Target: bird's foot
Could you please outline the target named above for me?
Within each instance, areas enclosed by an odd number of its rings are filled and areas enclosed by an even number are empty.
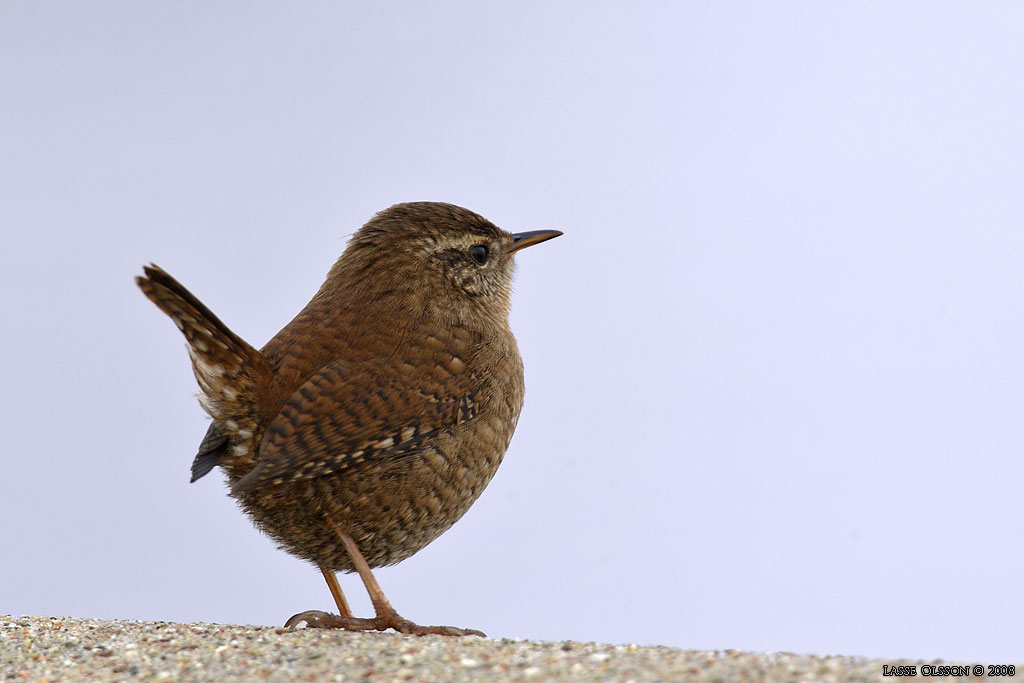
[[[449,626],[422,626],[403,618],[393,609],[379,611],[375,618],[362,618],[347,616],[341,616],[316,610],[305,611],[289,618],[285,624],[285,628],[293,628],[304,621],[307,628],[340,629],[355,631],[384,631],[390,628],[400,633],[420,636],[434,634],[448,636],[473,636],[486,637],[480,630],[466,629]]]

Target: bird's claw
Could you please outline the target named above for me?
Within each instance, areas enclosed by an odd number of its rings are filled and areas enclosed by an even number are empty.
[[[347,617],[316,610],[308,610],[294,615],[286,621],[284,627],[292,629],[304,622],[307,628],[338,629],[353,631],[383,631],[391,629],[404,634],[421,636],[428,635],[459,636],[471,636],[486,637],[484,633],[475,629],[467,629],[449,626],[422,626],[403,618],[394,611],[378,613],[374,618]]]

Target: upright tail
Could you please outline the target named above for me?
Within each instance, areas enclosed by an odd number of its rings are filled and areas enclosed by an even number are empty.
[[[259,413],[259,388],[268,386],[273,376],[273,370],[269,362],[261,353],[235,334],[187,289],[161,268],[152,264],[144,267],[144,275],[136,278],[136,282],[146,296],[174,321],[185,337],[195,376],[202,391],[199,397],[200,404],[214,420],[211,431],[219,446],[228,440],[247,441],[253,437]],[[202,445],[192,470],[196,479],[217,464],[227,449],[217,448],[215,455],[209,447],[199,474],[194,470],[205,453]],[[251,455],[255,450],[239,448],[233,450],[236,456]],[[203,445],[212,437],[208,434]]]

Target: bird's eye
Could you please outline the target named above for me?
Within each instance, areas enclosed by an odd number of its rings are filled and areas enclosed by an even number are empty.
[[[470,256],[480,265],[486,264],[489,253],[488,247],[485,245],[475,245],[470,248],[469,251]]]

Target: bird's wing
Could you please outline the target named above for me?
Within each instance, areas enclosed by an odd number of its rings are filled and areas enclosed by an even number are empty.
[[[477,408],[476,397],[480,382],[462,371],[461,360],[455,368],[438,365],[425,374],[406,364],[370,362],[354,364],[332,363],[323,367],[294,393],[268,427],[262,438],[258,465],[234,485],[233,493],[312,478],[356,468],[363,464],[413,453],[438,434],[476,416]]]
[[[199,447],[191,468],[191,479],[193,483],[210,472],[214,467],[218,465],[225,454],[228,446],[228,436],[223,430],[220,422],[213,422],[208,429]]]

